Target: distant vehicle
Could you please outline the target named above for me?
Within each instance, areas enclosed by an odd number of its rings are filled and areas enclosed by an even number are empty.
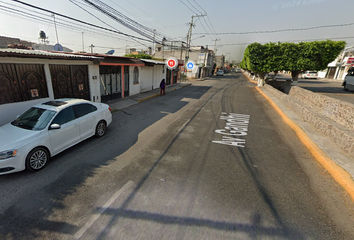
[[[223,70],[219,70],[216,72],[216,76],[224,76],[224,71]]]
[[[345,91],[352,90],[354,90],[354,67],[350,67],[352,68],[349,68],[347,75],[345,77],[344,81],[342,85],[343,86]]]
[[[318,73],[315,71],[307,71],[303,73],[302,72],[301,77],[303,79],[317,79],[318,77]]]
[[[0,175],[21,171],[26,169],[30,171],[38,171],[44,168],[48,162],[49,158],[92,136],[101,137],[106,133],[106,128],[112,121],[112,115],[109,106],[106,104],[92,102],[80,99],[57,99],[35,105],[11,122],[0,127]]]
[[[236,69],[235,72],[237,73],[241,73],[241,69]]]

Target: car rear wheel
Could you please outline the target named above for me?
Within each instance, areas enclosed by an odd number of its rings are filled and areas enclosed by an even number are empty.
[[[33,172],[36,171],[38,171],[44,168],[46,164],[49,159],[49,155],[48,151],[44,148],[43,147],[39,147],[34,149],[27,155],[26,160],[26,169]]]
[[[106,131],[106,125],[105,121],[100,121],[97,125],[95,131],[95,137],[98,137],[99,138],[105,135]]]

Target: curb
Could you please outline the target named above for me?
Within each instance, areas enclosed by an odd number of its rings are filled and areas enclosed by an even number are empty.
[[[322,151],[312,139],[306,134],[302,128],[282,111],[259,87],[255,87],[261,94],[270,104],[290,128],[294,130],[297,135],[299,139],[308,149],[314,157],[321,165],[341,187],[345,190],[352,200],[354,200],[354,182],[349,173],[335,163],[326,153]],[[250,81],[254,83],[258,83],[249,78],[248,76],[244,74],[248,79]]]
[[[159,94],[155,94],[144,98],[138,100],[137,102],[139,102],[139,103],[152,98],[159,96],[161,94],[157,93]]]
[[[138,100],[139,103],[145,101],[149,99],[154,98],[160,95],[159,93],[152,95]],[[192,85],[190,83],[182,86],[179,87],[181,88]],[[176,88],[173,88],[172,91],[177,90]]]

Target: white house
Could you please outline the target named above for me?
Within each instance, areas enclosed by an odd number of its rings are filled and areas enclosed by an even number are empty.
[[[0,126],[12,120],[31,106],[40,102],[52,99],[65,97],[76,98],[81,98],[100,102],[100,87],[98,78],[99,72],[99,57],[89,56],[82,56],[63,53],[32,50],[8,49],[0,49]]]
[[[140,77],[141,81],[140,86],[140,90],[141,92],[145,92],[156,88],[159,88],[161,80],[166,78],[166,74],[167,70],[166,69],[165,62],[161,61],[154,60],[148,59],[141,59],[141,61],[145,63],[145,67],[140,67]]]
[[[0,49],[0,126],[12,120],[18,115],[22,113],[30,107],[38,103],[59,98],[80,98],[89,100],[95,102],[107,102],[117,99],[126,97],[157,88],[164,77],[168,85],[177,82],[177,77],[174,71],[166,69],[165,62],[153,60],[146,60],[108,55],[76,53],[53,52],[33,50],[7,49]]]

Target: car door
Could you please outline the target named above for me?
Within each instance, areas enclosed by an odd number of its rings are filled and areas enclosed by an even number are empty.
[[[80,134],[79,121],[75,118],[74,109],[71,107],[67,107],[59,112],[53,120],[51,124],[60,124],[60,129],[49,129],[49,133],[53,154],[56,154],[77,143],[80,141]]]
[[[81,140],[85,139],[94,135],[97,122],[97,108],[91,104],[87,103],[81,103],[83,104],[78,104],[73,106],[75,114],[76,119],[79,121],[80,129],[80,136]]]

